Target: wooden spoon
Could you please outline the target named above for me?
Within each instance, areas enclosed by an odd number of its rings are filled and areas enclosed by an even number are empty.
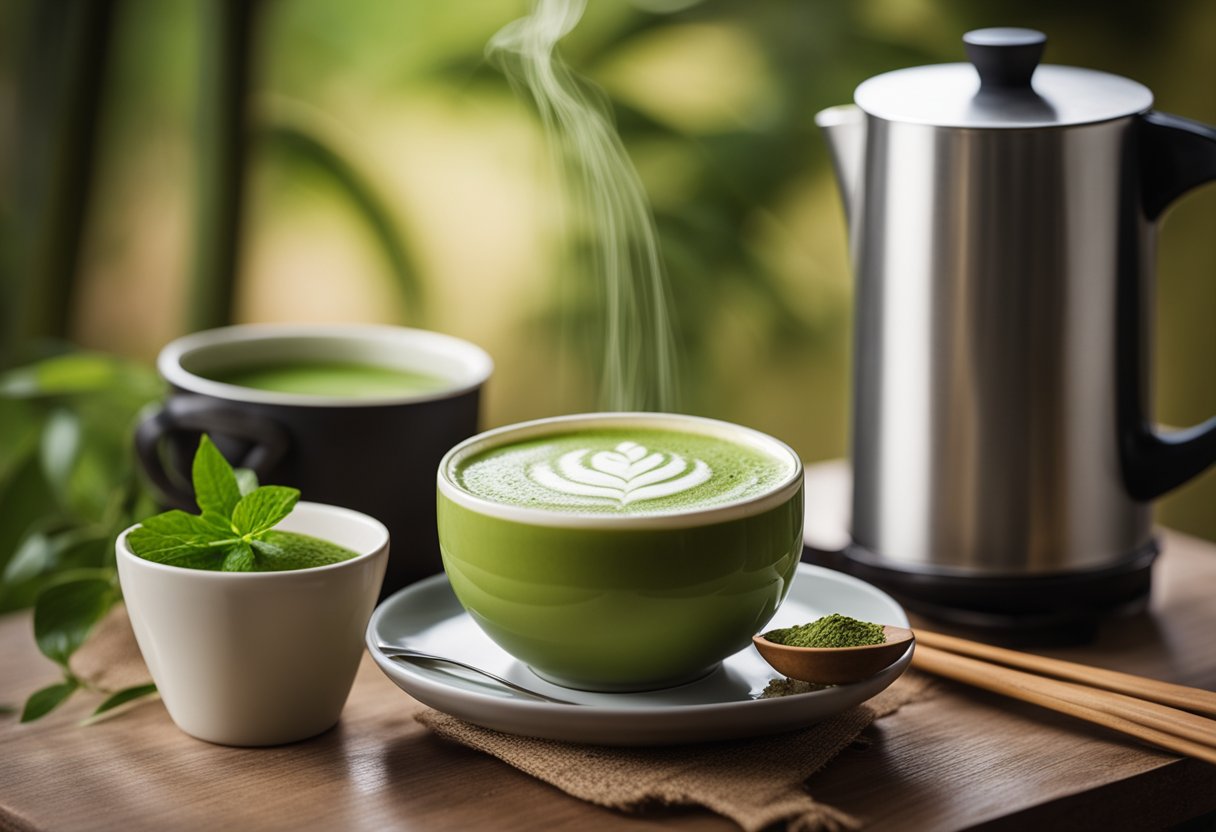
[[[892,664],[906,651],[915,636],[910,629],[887,625],[883,627],[886,643],[856,647],[832,648],[816,648],[794,647],[771,642],[760,635],[753,636],[753,642],[762,656],[774,669],[792,679],[822,684],[847,684],[867,679]]]

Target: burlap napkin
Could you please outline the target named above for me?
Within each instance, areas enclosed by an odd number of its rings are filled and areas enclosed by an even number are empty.
[[[578,798],[613,809],[634,813],[657,807],[702,806],[736,822],[745,832],[756,832],[782,822],[793,832],[822,832],[858,828],[858,820],[815,799],[803,787],[804,781],[855,740],[876,719],[894,712],[903,705],[930,695],[932,684],[921,674],[908,673],[889,689],[868,702],[803,731],[746,741],[653,748],[611,748],[572,744],[515,736],[482,728],[427,708],[415,718],[442,736],[491,755]]]

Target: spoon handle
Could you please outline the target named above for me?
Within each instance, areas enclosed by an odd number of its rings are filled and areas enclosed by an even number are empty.
[[[377,649],[388,658],[406,661],[428,663],[443,663],[453,665],[489,678],[507,688],[530,697],[553,704],[576,705],[581,704],[531,690],[483,669],[452,658],[440,656],[408,648],[382,644],[377,644]]]

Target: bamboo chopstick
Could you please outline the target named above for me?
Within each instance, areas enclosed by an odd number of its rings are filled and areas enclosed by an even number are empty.
[[[990,661],[1080,683],[1095,688],[1100,688],[1191,711],[1216,716],[1216,693],[1128,674],[1002,648],[951,636],[917,629],[915,633],[918,644]]]
[[[921,643],[919,631],[912,666],[931,673],[1076,717],[1132,736],[1175,752],[1216,764],[1216,721],[1105,690],[1044,677],[949,652]]]

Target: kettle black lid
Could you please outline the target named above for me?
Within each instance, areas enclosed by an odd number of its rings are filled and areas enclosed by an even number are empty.
[[[946,127],[991,129],[1055,127],[1096,123],[1144,112],[1152,106],[1152,91],[1136,81],[1108,73],[1082,68],[1039,64],[1047,36],[1035,30],[1015,28],[989,28],[969,32],[963,38],[969,63],[930,65],[897,70],[868,79],[857,88],[854,101],[864,111],[883,120]]]

